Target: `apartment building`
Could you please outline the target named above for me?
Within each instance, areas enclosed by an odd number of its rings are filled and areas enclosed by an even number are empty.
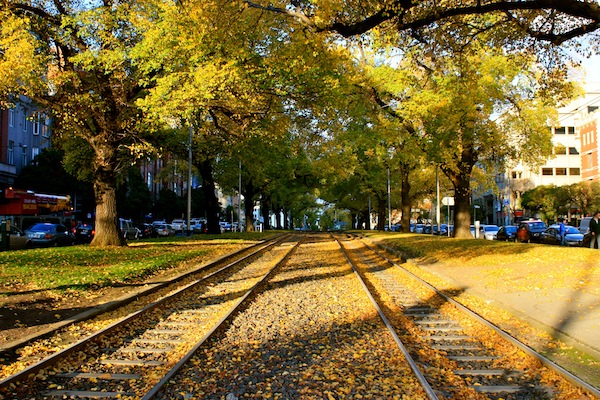
[[[0,187],[10,187],[23,167],[27,166],[40,153],[42,149],[50,147],[51,125],[50,119],[44,114],[39,112],[35,105],[27,99],[23,98],[15,107],[8,109],[0,109]]]
[[[600,83],[592,83],[587,85],[587,90],[584,96],[575,100],[559,110],[558,126],[551,127],[553,147],[553,155],[541,167],[533,169],[520,163],[509,169],[504,173],[497,176],[496,180],[499,190],[497,196],[489,193],[479,200],[485,210],[483,222],[504,225],[513,223],[517,220],[524,217],[520,204],[520,197],[523,192],[542,185],[550,185],[561,186],[577,183],[583,180],[600,180],[600,173],[598,151],[598,129],[600,114]]]

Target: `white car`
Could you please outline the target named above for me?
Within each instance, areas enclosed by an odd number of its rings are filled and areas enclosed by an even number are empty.
[[[173,230],[177,232],[182,232],[186,229],[187,225],[187,223],[182,219],[174,219],[170,224]]]
[[[496,238],[497,233],[499,229],[499,226],[495,225],[482,225],[480,228],[480,238],[482,238],[488,240],[495,240]]]

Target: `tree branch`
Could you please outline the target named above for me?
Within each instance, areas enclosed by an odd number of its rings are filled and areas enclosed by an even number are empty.
[[[559,44],[576,37],[598,30],[600,26],[600,7],[598,3],[579,0],[528,0],[520,1],[506,0],[484,3],[478,0],[469,5],[459,5],[452,7],[438,7],[432,8],[428,2],[399,0],[390,6],[383,6],[380,10],[355,23],[334,22],[324,26],[316,26],[311,17],[301,12],[288,9],[270,6],[263,6],[248,0],[242,0],[250,7],[279,13],[299,19],[303,23],[320,31],[326,31],[335,32],[345,37],[350,37],[362,34],[386,22],[394,23],[395,28],[401,31],[424,28],[442,20],[454,17],[472,15],[482,15],[500,12],[509,13],[513,11],[534,11],[553,10],[562,15],[585,20],[580,22],[578,26],[562,33],[542,32],[520,22],[521,28],[530,35],[539,40]]]

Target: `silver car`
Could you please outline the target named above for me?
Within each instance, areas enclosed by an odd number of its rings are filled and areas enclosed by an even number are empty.
[[[16,250],[32,248],[33,244],[29,237],[22,231],[16,227],[11,225],[10,227],[9,246],[9,250]]]
[[[37,223],[25,230],[26,235],[31,241],[34,246],[64,246],[73,245],[75,242],[75,237],[63,224],[41,223]]]

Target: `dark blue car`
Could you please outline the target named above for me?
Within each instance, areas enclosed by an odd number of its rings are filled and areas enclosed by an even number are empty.
[[[509,225],[505,226],[501,226],[498,231],[496,235],[496,240],[503,241],[515,241],[516,238],[517,226],[512,225]]]

